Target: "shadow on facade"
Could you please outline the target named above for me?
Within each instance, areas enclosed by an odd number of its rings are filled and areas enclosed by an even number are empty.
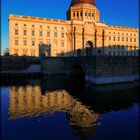
[[[103,55],[114,56],[138,56],[139,54],[139,49],[135,49],[137,48],[135,47],[128,48],[128,46],[108,46],[95,48],[92,44],[92,42],[91,42],[89,47],[87,47],[83,49],[77,49],[77,50],[66,53],[63,52],[56,55],[58,57],[74,56],[81,57],[86,56],[84,57],[89,56]]]

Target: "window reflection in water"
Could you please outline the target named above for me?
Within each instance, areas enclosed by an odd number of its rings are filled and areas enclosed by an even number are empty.
[[[13,86],[10,90],[10,98],[9,115],[9,119],[12,120],[13,120],[26,117],[34,117],[39,115],[48,114],[52,114],[56,112],[66,112],[66,115],[69,121],[70,126],[80,128],[86,128],[86,129],[90,128],[95,127],[97,121],[99,116],[99,114],[94,112],[94,111],[89,108],[81,103],[77,98],[75,98],[69,94],[66,90],[61,89],[61,90],[50,91],[46,91],[46,93],[42,95],[41,92],[41,90],[39,86],[31,86],[29,85],[23,88],[24,87],[21,87],[17,88]]]

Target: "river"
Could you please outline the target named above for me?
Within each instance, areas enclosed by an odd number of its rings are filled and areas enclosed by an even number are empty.
[[[98,86],[88,83],[84,82],[82,78],[69,77],[61,76],[46,76],[46,77],[35,79],[37,78],[31,79],[25,78],[21,79],[17,78],[11,79],[4,79],[1,85],[1,134],[2,140],[139,140],[139,102],[138,98],[139,96],[138,92],[139,88],[138,86],[139,82],[130,83],[107,85]]]

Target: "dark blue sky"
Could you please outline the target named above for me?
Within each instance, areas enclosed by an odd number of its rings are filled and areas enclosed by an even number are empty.
[[[1,0],[2,2],[2,50],[9,47],[9,34],[8,19],[8,15],[10,14],[25,15],[42,17],[51,18],[62,19],[66,19],[66,12],[69,7],[71,0]],[[105,23],[111,25],[116,25],[132,27],[138,28],[138,1],[140,0],[95,0],[96,4],[97,7],[100,12],[101,16],[101,20],[104,19]]]

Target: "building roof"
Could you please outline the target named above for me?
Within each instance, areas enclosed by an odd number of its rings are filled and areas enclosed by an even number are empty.
[[[95,5],[95,1],[93,0],[72,0],[71,5],[72,6],[78,4],[88,4]]]

